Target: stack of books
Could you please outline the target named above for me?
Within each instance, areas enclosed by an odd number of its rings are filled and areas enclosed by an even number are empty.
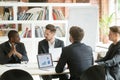
[[[27,11],[20,12],[18,15],[18,20],[47,20],[49,18],[46,16],[50,16],[48,14],[48,9],[46,8],[32,8]]]

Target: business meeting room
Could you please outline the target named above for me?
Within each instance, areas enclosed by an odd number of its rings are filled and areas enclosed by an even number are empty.
[[[120,80],[120,0],[0,0],[0,80]]]

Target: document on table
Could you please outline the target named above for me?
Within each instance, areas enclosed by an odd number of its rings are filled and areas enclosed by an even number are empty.
[[[4,64],[5,66],[10,67],[26,67],[27,65],[28,64],[23,64],[18,63],[14,64]]]
[[[51,48],[49,49],[49,53],[51,53],[52,57],[53,62],[54,61],[58,61],[60,57],[62,52],[62,48]]]
[[[10,67],[18,67],[22,65],[20,64],[5,64],[5,66]]]

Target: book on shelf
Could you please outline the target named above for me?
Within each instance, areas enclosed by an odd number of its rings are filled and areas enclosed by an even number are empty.
[[[40,11],[38,16],[37,19],[38,20],[42,20],[42,17],[45,17],[43,15],[43,11]]]
[[[29,20],[31,17],[32,13],[26,13],[24,12],[18,16],[18,19],[21,20]]]
[[[47,0],[29,0],[29,2],[47,2]]]
[[[46,12],[45,16],[45,20],[49,20],[49,11],[47,7],[45,11]]]
[[[76,3],[89,3],[91,1],[89,0],[76,0]]]
[[[42,7],[36,8],[38,7],[34,8],[31,8],[26,11],[20,12],[18,14],[18,20],[46,20],[47,19],[49,15],[48,14],[48,9],[45,7],[46,8]]]
[[[47,20],[46,16],[48,16],[49,15],[47,9],[44,9],[39,12],[39,16],[38,16],[37,20]]]
[[[28,31],[27,37],[30,38],[32,37],[32,32],[33,31],[29,30]]]
[[[14,24],[0,24],[0,30],[7,30],[8,28],[8,30],[12,29],[16,29],[16,25]]]
[[[9,6],[0,6],[0,20],[13,20],[13,13],[12,15],[13,11],[13,7]]]
[[[23,30],[19,31],[19,33],[20,37],[25,38],[31,38],[32,36],[32,32],[30,28],[26,27],[25,30]]]
[[[27,19],[30,15],[30,13],[25,13],[22,18],[22,20],[27,20]]]
[[[38,12],[34,12],[32,18],[29,20],[37,20],[39,16],[40,12],[41,11],[36,11]]]
[[[53,19],[56,20],[64,20],[65,18],[62,11],[57,9],[53,9],[53,14],[52,12],[53,16]]]
[[[30,14],[26,20],[30,20],[33,15],[32,13],[28,13]]]
[[[5,2],[19,2],[19,0],[0,0],[0,1]]]
[[[42,27],[38,26],[35,26],[35,37],[40,38],[40,37],[44,37],[44,27],[40,26]]]
[[[9,16],[9,13],[7,12],[5,12],[3,19],[4,20],[8,20]]]
[[[16,30],[16,25],[14,24],[0,24],[0,36],[7,36],[8,32],[11,30]]]
[[[65,27],[60,26],[56,26],[56,36],[59,37],[65,37]]]
[[[39,2],[44,3],[42,2],[46,3],[44,2],[49,3],[62,3],[69,2],[69,3],[74,1],[70,0],[29,0],[29,2]]]
[[[48,0],[49,3],[65,3],[66,0]]]

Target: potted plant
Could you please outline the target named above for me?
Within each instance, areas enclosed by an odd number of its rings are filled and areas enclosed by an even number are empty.
[[[112,22],[113,17],[114,13],[110,14],[112,15],[103,15],[99,22],[100,28],[100,41],[104,43],[108,43],[109,41],[108,36],[109,32],[109,28]]]

